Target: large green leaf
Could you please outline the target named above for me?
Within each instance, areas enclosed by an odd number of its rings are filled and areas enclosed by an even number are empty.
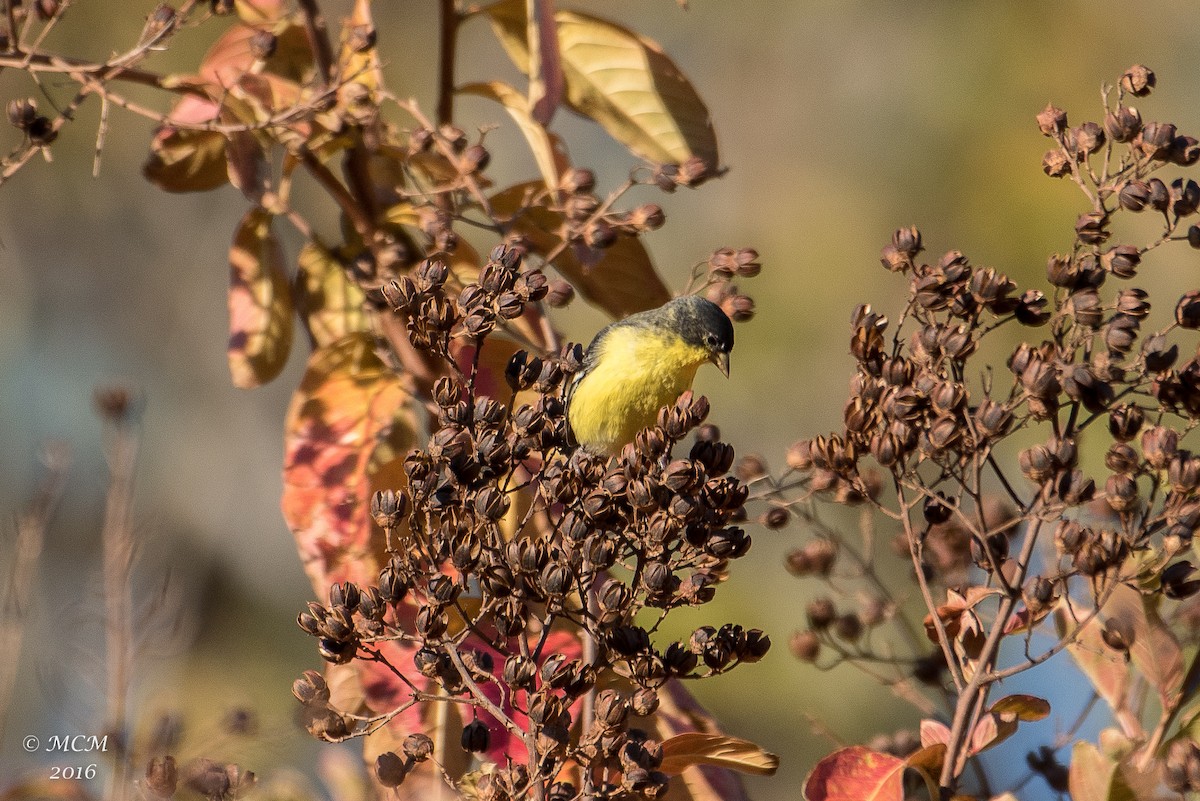
[[[562,71],[566,85],[567,103],[573,110],[597,122],[635,154],[655,163],[680,163],[696,156],[715,169],[719,164],[716,138],[708,110],[695,89],[658,44],[614,23],[572,11],[560,11],[555,14]],[[516,66],[528,75],[531,68],[524,0],[507,0],[487,8],[494,32]]]

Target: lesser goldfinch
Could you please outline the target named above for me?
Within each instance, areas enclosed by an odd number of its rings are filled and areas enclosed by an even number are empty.
[[[654,425],[660,408],[674,403],[680,394],[691,386],[698,367],[708,360],[729,377],[729,354],[734,344],[733,326],[728,316],[714,303],[692,295],[674,299],[656,309],[636,313],[603,328],[591,342],[585,354],[582,367],[569,386],[567,396],[567,419],[574,441],[591,452],[615,456],[641,429]]]

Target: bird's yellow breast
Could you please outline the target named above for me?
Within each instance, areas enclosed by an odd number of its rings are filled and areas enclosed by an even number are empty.
[[[568,420],[577,441],[583,446],[596,452],[615,454],[642,429],[655,423],[659,409],[674,402],[682,392],[691,386],[697,369],[709,356],[704,349],[687,343],[674,334],[634,327],[611,329],[602,342],[594,367],[580,379],[572,394],[568,412]]]

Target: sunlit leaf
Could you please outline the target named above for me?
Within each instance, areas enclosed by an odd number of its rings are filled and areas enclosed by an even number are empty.
[[[287,4],[281,0],[235,0],[234,4],[236,13],[241,21],[248,24],[259,25],[278,21],[287,11]]]
[[[1073,748],[1069,771],[1069,790],[1072,801],[1135,801],[1135,795],[1120,773],[1117,764],[1103,756],[1093,744],[1080,740]]]
[[[670,680],[660,689],[660,706],[653,719],[659,740],[666,740],[683,733],[696,732],[713,735],[723,734],[716,720],[678,680]],[[734,771],[709,765],[699,764],[682,770],[683,789],[674,781],[667,797],[671,801],[686,799],[693,801],[750,801],[740,776]]]
[[[981,716],[971,733],[968,745],[968,753],[972,755],[977,754],[998,745],[1010,737],[1017,731],[1018,725],[1016,718],[1007,717],[1003,718],[990,712]]]
[[[552,260],[552,265],[572,284],[582,296],[614,317],[623,317],[635,312],[657,307],[669,300],[671,295],[656,272],[647,252],[638,238],[621,236],[611,248],[594,251],[585,247],[564,249]],[[523,210],[513,221],[514,229],[528,237],[535,253],[544,256],[559,248],[562,241],[558,233],[563,219],[556,213],[540,207]],[[536,185],[517,184],[490,198],[494,209],[501,215],[514,215],[520,210],[527,192]]]
[[[1067,647],[1076,664],[1092,684],[1098,694],[1115,710],[1124,710],[1129,689],[1131,673],[1125,659],[1106,645],[1102,638],[1102,625],[1098,619],[1092,619],[1086,623]],[[1069,616],[1065,605],[1060,605],[1055,614],[1055,623],[1060,636],[1068,635],[1076,625]]]
[[[261,29],[236,23],[221,35],[201,60],[199,71],[201,79],[211,85],[214,92],[230,88],[251,73],[256,61],[250,42]],[[296,24],[285,24],[271,30],[276,36],[275,51],[263,62],[261,71],[304,85],[313,75],[312,53],[303,26]]]
[[[931,719],[924,719],[920,721],[919,728],[920,741],[922,746],[926,747],[937,744],[948,744],[950,737],[950,728],[941,722]]]
[[[178,128],[168,125],[161,126],[151,140],[149,157],[143,167],[143,175],[162,190],[173,192],[207,191],[223,185],[229,181],[226,153],[226,137],[221,133]],[[217,103],[189,94],[179,101],[169,115],[169,119],[186,124],[205,123],[214,120],[220,111]]]
[[[353,107],[364,101],[364,89],[367,105],[373,101],[381,83],[379,58],[373,39],[363,37],[373,36],[374,28],[369,0],[356,0],[352,14],[343,26],[337,68],[340,84],[338,88],[338,102],[341,107]]]
[[[939,797],[938,781],[944,763],[948,745],[939,742],[926,746],[911,754],[905,760],[906,766],[919,774],[925,785],[931,799]]]
[[[229,253],[230,273],[228,304],[230,319],[230,337],[228,347],[228,364],[234,385],[243,388],[256,387],[276,377],[286,364],[291,345],[293,328],[293,307],[281,247],[272,230],[270,214],[256,208],[247,213],[238,227]]]
[[[1050,714],[1051,708],[1049,702],[1035,696],[1022,694],[1013,694],[1000,699],[993,704],[990,710],[994,715],[1009,716],[1022,721],[1035,721],[1044,719]]]
[[[264,152],[253,134],[247,131],[237,131],[228,136],[226,151],[229,181],[242,192],[245,197],[253,203],[259,204],[267,187],[266,180],[267,166]]]
[[[907,766],[905,761],[891,755],[875,752],[860,745],[840,749],[820,760],[806,779],[804,787],[804,796],[807,801],[905,801],[903,774]]]
[[[1116,620],[1134,634],[1129,654],[1137,668],[1157,692],[1164,706],[1170,706],[1182,686],[1184,672],[1182,651],[1178,641],[1157,613],[1152,599],[1125,585],[1115,586],[1100,614],[1106,620]]]
[[[532,117],[527,99],[509,85],[499,81],[469,84],[460,88],[461,93],[487,98],[502,104],[521,130],[529,146],[546,187],[552,189],[558,186],[560,175],[567,166],[559,156],[549,135],[544,127]]]
[[[731,769],[755,775],[774,775],[779,765],[779,758],[751,742],[734,737],[696,732],[689,732],[680,734],[662,741],[663,759],[660,769],[669,775],[677,775],[690,766],[703,764]]]
[[[393,454],[406,450],[414,444],[417,423],[407,405],[408,397],[398,377],[375,354],[372,336],[364,333],[353,333],[317,350],[309,358],[307,370],[290,404],[285,425],[284,486],[282,504],[285,520],[295,536],[304,566],[319,596],[327,591],[331,578],[371,583],[377,579],[382,538],[369,517],[372,453],[384,441]]]
[[[335,255],[318,242],[310,240],[301,250],[298,257],[299,267],[297,285],[299,310],[317,347],[324,347],[352,333],[367,330],[367,321],[363,306],[364,294],[346,275],[342,265]]]
[[[717,143],[709,112],[692,85],[656,43],[614,23],[571,11],[558,11],[555,16],[568,104],[573,110],[596,121],[635,154],[655,163],[679,163],[696,156],[712,167],[718,166]],[[527,36],[524,0],[508,0],[486,8],[494,31],[516,66],[528,75],[531,67]]]

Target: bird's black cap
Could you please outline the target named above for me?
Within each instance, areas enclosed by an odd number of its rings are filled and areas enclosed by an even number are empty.
[[[666,319],[658,323],[674,329],[687,343],[705,348],[711,351],[727,354],[731,352],[734,342],[734,332],[732,322],[719,306],[704,298],[690,295],[673,299],[660,309]]]

